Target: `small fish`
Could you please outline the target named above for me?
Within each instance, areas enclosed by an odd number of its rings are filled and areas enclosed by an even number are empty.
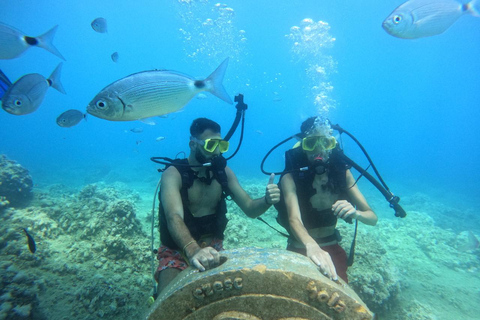
[[[138,140],[136,141],[136,145],[138,145],[144,141]]]
[[[455,0],[409,0],[398,7],[385,19],[382,25],[383,29],[391,35],[400,38],[409,39],[413,39],[432,36],[440,34],[447,30],[458,18],[465,14],[470,14],[475,16],[479,16],[480,4],[480,0],[473,0],[465,5]]]
[[[23,230],[25,233],[27,237],[27,242],[29,250],[32,254],[36,252],[36,244],[34,238],[29,234],[25,228],[23,228]]]
[[[196,80],[191,77],[174,71],[160,70],[145,71],[133,74],[114,82],[100,91],[87,106],[87,112],[102,119],[113,121],[128,121],[162,115],[178,111],[182,108],[197,94],[204,91],[210,92],[231,105],[232,101],[222,84],[228,61],[227,57],[209,77],[204,80]]]
[[[155,139],[157,142],[160,141],[164,140],[166,138],[162,136],[160,136]]]
[[[65,91],[60,81],[60,76],[62,64],[61,62],[52,73],[48,79],[37,73],[24,75],[12,84],[2,97],[2,108],[9,113],[15,115],[23,115],[31,113],[38,109],[38,108],[42,102],[49,87],[52,87],[65,95]]]
[[[4,94],[12,84],[11,82],[5,74],[0,70],[0,100]]]
[[[95,19],[91,22],[92,29],[99,33],[107,33],[107,20],[104,18],[100,17]]]
[[[22,32],[10,26],[0,23],[0,59],[13,59],[18,57],[28,49],[33,46],[36,46],[44,49],[54,54],[64,60],[65,59],[53,44],[53,39],[58,26],[55,26],[44,34],[37,37],[33,37],[27,36]]]
[[[255,133],[260,134],[258,135],[263,135],[263,132],[259,130],[255,130]]]
[[[151,125],[152,126],[157,124],[157,119],[155,117],[151,117],[149,118],[139,119],[139,121],[148,125]]]
[[[60,115],[57,117],[56,122],[60,127],[71,127],[77,125],[81,120],[86,119],[86,114],[85,114],[78,110],[72,109],[64,112]]]
[[[145,130],[141,127],[138,127],[130,129],[131,132],[136,133],[140,133],[144,131]]]
[[[118,52],[113,52],[115,53],[112,53],[111,57],[112,61],[116,63],[117,61],[118,63],[119,56]]]

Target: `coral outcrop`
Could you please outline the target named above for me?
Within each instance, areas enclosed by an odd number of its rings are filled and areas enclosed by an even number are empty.
[[[33,181],[27,169],[26,169],[16,162],[7,158],[5,155],[0,155],[0,207],[9,205],[16,206],[23,206],[27,204],[30,199],[31,201],[32,195]]]

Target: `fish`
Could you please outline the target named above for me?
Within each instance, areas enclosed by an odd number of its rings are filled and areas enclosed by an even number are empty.
[[[395,37],[406,39],[414,39],[432,36],[440,34],[444,32],[458,19],[465,14],[470,14],[475,16],[479,16],[480,0],[473,0],[467,4],[463,4],[455,0],[409,0],[398,7],[383,21],[382,26],[386,32]]]
[[[71,127],[77,125],[81,120],[86,119],[86,114],[78,110],[72,109],[71,109],[64,112],[60,115],[57,117],[56,122],[60,127]]]
[[[44,34],[36,37],[31,37],[26,35],[22,32],[10,26],[0,23],[0,58],[1,60],[18,58],[21,55],[28,49],[33,46],[39,47],[44,49],[64,60],[66,60],[53,44],[53,39],[57,29],[58,25],[55,26]]]
[[[111,57],[112,61],[116,63],[117,61],[118,63],[119,56],[118,52],[113,52],[115,53],[112,53]]]
[[[154,70],[135,73],[114,82],[103,89],[91,100],[87,107],[87,112],[99,118],[111,121],[128,121],[164,115],[180,110],[197,94],[205,91],[211,93],[229,104],[233,104],[222,83],[228,63],[227,57],[210,76],[203,80],[197,80],[187,75],[175,71],[163,70]]]
[[[2,98],[2,108],[7,112],[14,115],[25,115],[33,112],[38,109],[38,108],[42,102],[49,87],[52,87],[65,95],[65,91],[60,81],[60,75],[62,66],[61,62],[52,73],[48,79],[41,75],[36,73],[24,75],[12,84],[5,93]]]
[[[23,228],[23,230],[25,233],[27,238],[27,242],[29,250],[32,254],[36,252],[36,244],[34,238],[29,234],[25,228]]]
[[[12,84],[11,82],[5,74],[0,70],[0,100],[4,94]]]
[[[104,18],[100,17],[95,19],[91,22],[91,26],[93,29],[94,30],[99,33],[107,33],[107,20]]]
[[[140,133],[144,131],[145,130],[141,127],[138,127],[130,129],[131,132],[136,133]]]
[[[166,137],[160,136],[155,139],[157,142],[161,141],[165,139],[165,138]]]

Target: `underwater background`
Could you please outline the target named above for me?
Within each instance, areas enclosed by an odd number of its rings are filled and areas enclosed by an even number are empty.
[[[225,135],[235,117],[235,108],[208,93],[200,94],[180,111],[155,120],[156,126],[139,122],[112,122],[89,116],[73,128],[59,128],[54,119],[68,109],[84,110],[89,102],[104,86],[135,72],[156,69],[175,70],[203,80],[226,58],[230,58],[223,85],[232,98],[241,92],[248,106],[242,148],[228,163],[252,198],[262,196],[268,180],[258,166],[267,152],[278,142],[298,132],[301,122],[312,115],[322,114],[354,135],[363,144],[392,192],[399,197],[408,217],[399,219],[379,192],[363,178],[359,186],[379,218],[377,227],[359,226],[356,263],[349,270],[350,283],[367,305],[384,319],[477,319],[476,306],[480,305],[479,247],[470,240],[480,237],[478,172],[480,121],[480,19],[466,14],[441,35],[413,40],[395,38],[385,32],[380,24],[402,1],[332,1],[249,1],[232,0],[225,2],[185,0],[157,1],[53,1],[1,0],[0,21],[35,37],[59,24],[53,43],[66,59],[60,76],[67,95],[49,89],[40,108],[32,114],[16,116],[0,111],[0,153],[27,169],[33,180],[33,200],[23,206],[0,206],[1,257],[0,319],[57,319],[138,318],[148,309],[147,298],[151,294],[149,218],[161,166],[150,161],[153,156],[175,157],[180,151],[188,152],[189,126],[196,117],[206,117],[219,122]],[[284,240],[257,220],[246,220],[236,206],[229,205],[230,231],[226,240],[226,248],[246,246],[285,248]],[[61,60],[45,50],[30,48],[19,58],[0,61],[0,68],[12,82],[28,72],[48,76]],[[283,153],[294,141],[274,151],[266,162],[266,171],[282,171],[284,162]],[[350,139],[343,135],[344,153],[366,168],[369,163]],[[109,221],[120,211],[125,213],[126,224],[117,226],[123,241],[118,240]],[[108,33],[96,33],[89,24],[98,16],[108,20]],[[37,252],[33,256],[28,250],[22,228],[27,228],[37,242]],[[354,228],[339,221],[346,249]],[[270,208],[264,218],[275,225],[275,210]],[[240,126],[231,140],[231,153],[239,140]],[[113,52],[120,54],[117,63],[110,58]]]

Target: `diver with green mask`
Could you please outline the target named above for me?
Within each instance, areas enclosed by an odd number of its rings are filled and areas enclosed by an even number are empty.
[[[188,145],[191,152],[187,158],[173,160],[164,171],[160,180],[159,205],[159,224],[161,245],[157,252],[158,266],[154,275],[159,284],[159,293],[180,273],[190,265],[201,271],[214,268],[220,264],[220,256],[219,251],[223,250],[224,233],[228,222],[226,202],[227,196],[236,203],[245,214],[252,218],[258,217],[279,201],[280,191],[273,181],[275,176],[271,175],[265,189],[265,196],[253,200],[240,185],[235,174],[226,164],[226,159],[221,155],[229,150],[229,142],[221,136],[219,124],[207,118],[197,118],[192,123],[190,130],[190,139]]]
[[[298,252],[309,257],[320,269],[325,275],[334,280],[340,277],[348,283],[347,270],[347,256],[345,251],[338,243],[341,237],[335,227],[339,218],[346,221],[357,220],[365,224],[373,226],[377,223],[377,217],[360,191],[348,165],[340,155],[341,151],[335,138],[329,121],[320,117],[311,117],[301,124],[302,139],[290,150],[286,151],[286,167],[279,183],[282,195],[280,202],[276,205],[279,215],[278,220],[281,225],[285,227],[289,234],[287,250]]]

